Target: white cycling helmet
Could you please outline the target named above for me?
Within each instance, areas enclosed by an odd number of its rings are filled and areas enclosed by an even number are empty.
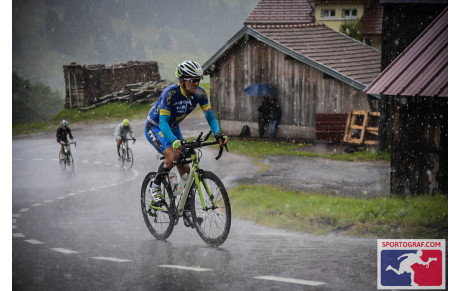
[[[68,125],[68,122],[66,120],[62,120],[61,122],[61,126],[63,127]]]
[[[176,70],[176,74],[177,78],[202,78],[203,76],[203,70],[199,63],[198,63],[194,61],[185,61],[183,62],[177,66]]]

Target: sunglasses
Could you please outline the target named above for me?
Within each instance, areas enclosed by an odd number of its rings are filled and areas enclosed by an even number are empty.
[[[184,78],[184,80],[189,82],[192,83],[197,83],[198,81],[198,83],[202,80],[199,78]]]

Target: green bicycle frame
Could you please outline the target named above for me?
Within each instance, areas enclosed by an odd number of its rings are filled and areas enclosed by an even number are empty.
[[[198,161],[195,153],[192,153],[191,156],[192,164],[192,168],[187,179],[186,186],[184,190],[180,201],[178,206],[179,216],[183,214],[184,207],[187,199],[186,194],[188,194],[192,185],[192,179],[194,179],[199,193],[201,204],[206,212],[207,208],[204,201],[202,190],[200,184],[199,177],[198,173],[200,169]],[[211,199],[213,207],[217,207],[208,186],[204,180],[203,184],[208,195]]]

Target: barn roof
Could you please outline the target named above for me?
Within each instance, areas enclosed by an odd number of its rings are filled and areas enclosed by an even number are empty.
[[[391,64],[366,88],[365,92],[369,94],[375,94],[411,96],[423,96],[448,97],[448,14],[446,8]]]
[[[266,25],[257,25],[245,26],[237,33],[202,66],[207,74],[213,64],[226,54],[229,49],[244,37],[250,36],[288,55],[297,60],[315,68],[347,84],[360,90],[364,90],[369,83],[380,73],[380,64],[381,56],[379,51],[365,45],[343,34],[337,32],[322,24],[312,24]]]
[[[312,23],[314,20],[314,11],[309,2],[304,0],[261,0],[256,6],[244,23],[245,25],[260,24],[283,24],[306,23]]]

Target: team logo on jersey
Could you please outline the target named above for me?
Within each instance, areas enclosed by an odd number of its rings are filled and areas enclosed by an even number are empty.
[[[384,240],[380,239],[378,242],[378,289],[445,289],[445,240]]]

